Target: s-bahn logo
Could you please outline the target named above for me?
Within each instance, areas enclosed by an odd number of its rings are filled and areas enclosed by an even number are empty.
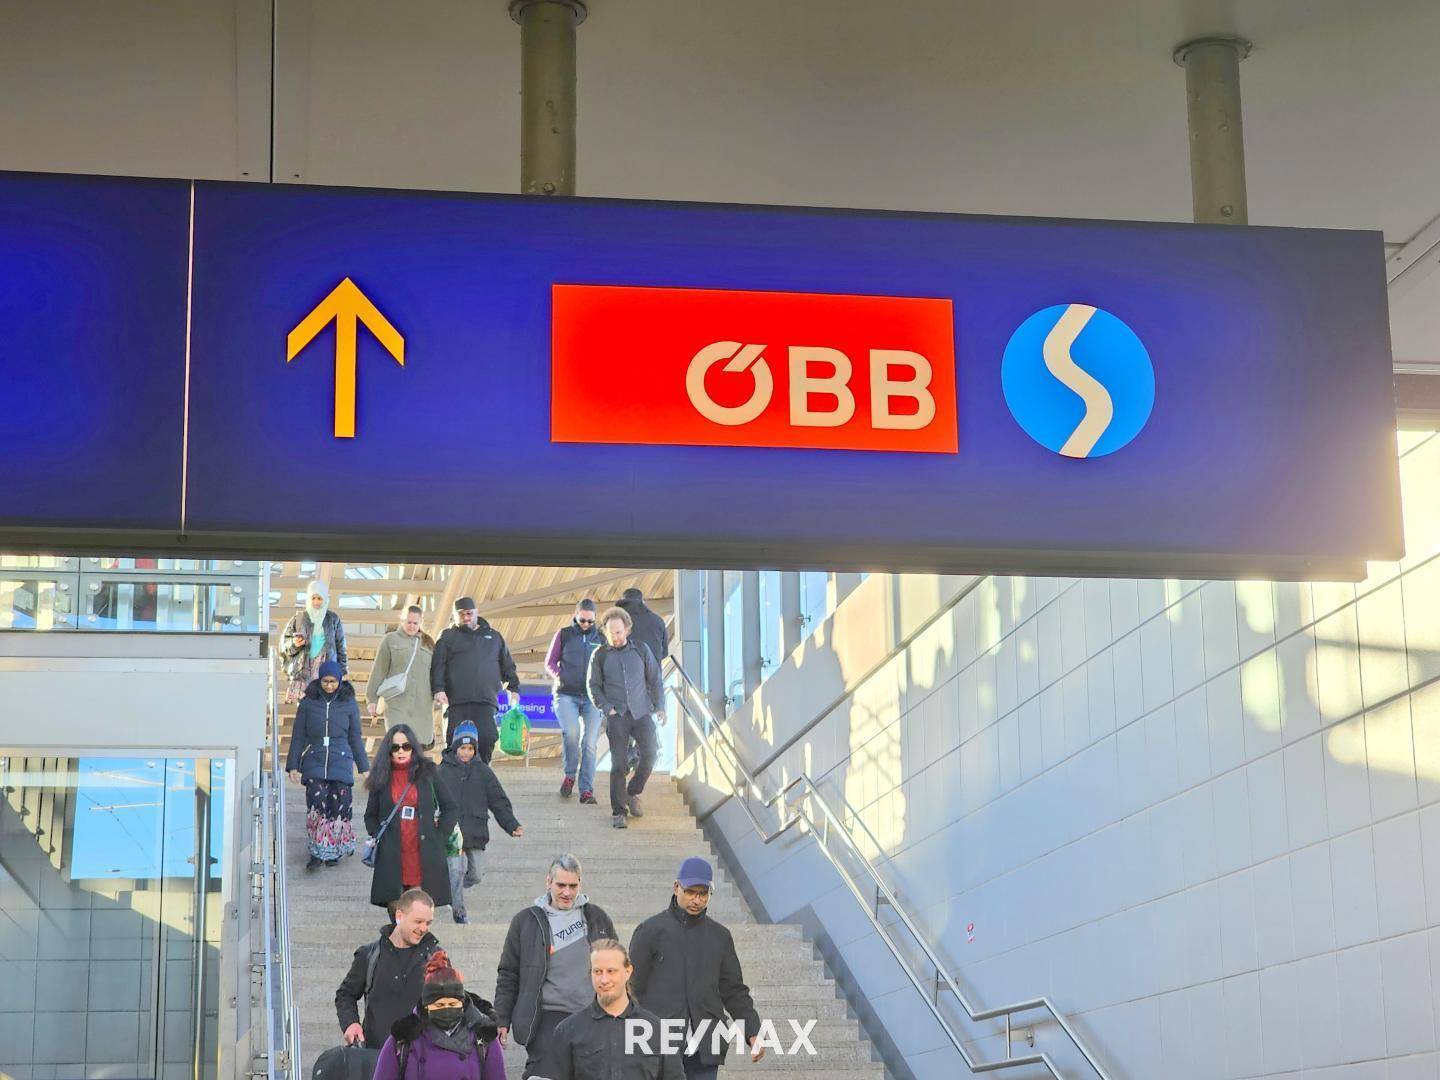
[[[1028,317],[1013,334],[1004,352],[1001,375],[1004,398],[1015,420],[1032,439],[1056,453],[1073,458],[1101,457],[1118,451],[1137,437],[1149,419],[1155,400],[1155,374],[1147,350],[1133,330],[1113,314],[1090,305],[1075,303],[1050,306]]]
[[[954,453],[958,450],[952,303],[943,299],[826,294],[604,286],[557,285],[553,287],[551,437],[556,442],[782,447]]]

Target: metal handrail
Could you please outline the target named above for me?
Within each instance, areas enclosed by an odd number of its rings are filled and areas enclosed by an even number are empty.
[[[976,1074],[1037,1065],[1043,1066],[1055,1080],[1065,1080],[1046,1052],[1014,1055],[1012,1018],[1019,1013],[1046,1011],[1101,1080],[1113,1080],[1048,997],[1043,996],[988,1009],[976,1009],[912,918],[807,773],[801,774],[767,798],[741,758],[732,740],[682,666],[672,656],[668,662],[681,683],[674,696],[701,749],[715,757],[722,770],[725,766],[712,740],[720,740],[744,782],[738,786],[727,772],[732,797],[738,800],[763,844],[771,844],[799,824],[806,828],[861,906],[871,924],[971,1072]],[[972,1022],[1005,1019],[1006,1057],[998,1061],[977,1062],[939,1006],[940,993],[946,990],[953,994]],[[912,936],[934,971],[933,979],[922,979],[877,912],[882,903],[887,905]],[[861,863],[874,885],[873,894],[860,886],[831,849],[832,822],[839,841]],[[778,829],[768,830],[760,820],[752,804],[752,794],[766,810],[778,808],[781,819]],[[798,787],[805,790],[798,806],[790,807],[787,800]],[[822,819],[817,822],[804,808],[812,804],[818,805]]]
[[[273,824],[270,844],[266,847],[267,878],[273,874],[276,942],[267,941],[267,957],[278,950],[280,966],[281,1013],[283,1029],[282,1067],[286,1076],[293,1080],[300,1077],[303,1063],[299,1014],[293,991],[293,969],[289,920],[286,845],[288,832],[283,765],[280,754],[280,737],[281,719],[279,708],[281,674],[278,669],[278,658],[273,651],[270,669],[270,746],[271,760],[269,774],[270,804],[267,808],[267,817]]]

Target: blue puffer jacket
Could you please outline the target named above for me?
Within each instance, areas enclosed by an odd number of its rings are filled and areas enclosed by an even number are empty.
[[[292,731],[286,771],[301,771],[303,780],[321,779],[353,785],[355,767],[365,773],[369,766],[362,736],[360,712],[354,689],[348,682],[342,681],[335,694],[327,697],[321,689],[319,680],[313,680],[299,704]]]

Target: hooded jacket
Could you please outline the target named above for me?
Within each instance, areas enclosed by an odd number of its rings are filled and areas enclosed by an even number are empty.
[[[664,619],[645,604],[642,596],[630,595],[631,590],[627,590],[627,594],[615,605],[630,613],[633,625],[630,637],[649,646],[657,662],[662,662],[668,655],[669,629]]]
[[[744,980],[731,932],[704,912],[691,917],[672,895],[668,909],[639,924],[632,938],[629,951],[634,968],[631,989],[642,1005],[664,1019],[686,1019],[693,1028],[702,1020],[723,1023],[725,1014],[743,1023],[747,1040],[759,1033],[760,1019]],[[723,1042],[717,1055],[710,1039],[705,1040],[696,1055],[703,1064],[723,1063],[727,1047]]]
[[[444,691],[450,704],[481,703],[496,705],[503,687],[519,693],[520,683],[514,660],[502,635],[483,618],[477,618],[477,625],[473,630],[459,624],[444,629],[434,651],[430,672],[431,695]]]
[[[458,806],[459,821],[465,850],[484,850],[489,843],[489,817],[491,813],[507,834],[512,834],[521,826],[514,815],[512,805],[493,769],[476,755],[467,763],[462,763],[453,748],[444,752],[439,768],[439,774]]]
[[[419,1010],[394,1022],[377,1061],[374,1080],[505,1080],[504,1053],[496,1038],[496,1023],[491,1003],[468,991],[465,996],[465,1015],[460,1025],[470,1034],[466,1042],[473,1042],[473,1051],[462,1054],[438,1043],[435,1030]]]
[[[394,924],[381,928],[379,942],[370,942],[356,949],[351,967],[334,995],[341,1033],[353,1023],[361,1023],[358,1006],[360,998],[365,997],[365,1016],[363,1024],[366,1047],[377,1048],[383,1044],[395,1021],[413,1013],[420,1001],[427,960],[439,946],[438,940],[428,932],[417,945],[409,948],[397,948],[390,939]],[[378,948],[373,976],[367,992],[367,976],[370,970],[370,959]]]
[[[513,916],[509,926],[497,968],[495,1003],[498,1026],[510,1029],[515,1039],[524,1046],[531,1034],[541,1009],[541,991],[548,973],[551,939],[549,920],[542,906],[543,896]],[[575,906],[583,908],[588,942],[617,937],[614,925],[607,913],[582,893],[576,897]]]
[[[304,782],[318,779],[353,785],[356,771],[367,772],[369,765],[362,736],[360,715],[354,688],[347,682],[341,682],[333,695],[326,696],[317,678],[309,684],[298,706],[292,729],[286,767],[287,771],[301,771]]]

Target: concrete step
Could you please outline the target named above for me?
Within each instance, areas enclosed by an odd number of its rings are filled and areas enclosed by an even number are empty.
[[[804,939],[799,927],[791,924],[751,924],[728,925],[742,961],[755,950],[783,951],[793,949],[796,956],[808,959],[813,956],[813,946]],[[477,912],[476,920],[463,927],[457,926],[444,917],[434,923],[436,937],[448,948],[452,939],[475,949],[491,949],[497,957],[509,923],[508,918],[480,921]],[[360,945],[374,939],[384,918],[376,908],[379,918],[357,938],[351,928],[338,925],[326,925],[307,929],[304,940],[292,942],[292,952],[297,960],[309,950],[317,954],[348,946],[347,956]]]

